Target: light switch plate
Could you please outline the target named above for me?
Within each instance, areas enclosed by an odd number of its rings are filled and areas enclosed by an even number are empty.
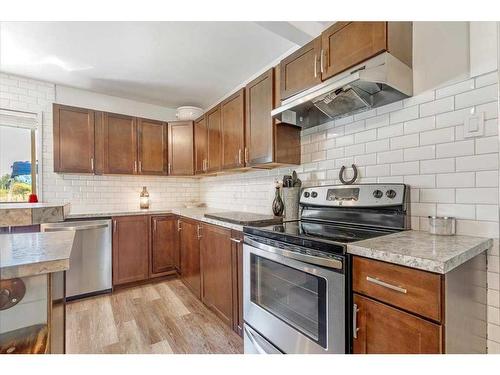
[[[475,113],[471,114],[465,119],[464,124],[464,138],[480,137],[484,135],[484,112],[479,113]]]

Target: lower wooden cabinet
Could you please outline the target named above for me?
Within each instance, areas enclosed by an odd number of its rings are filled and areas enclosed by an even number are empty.
[[[357,331],[356,335],[353,339],[353,354],[437,354],[442,352],[442,326],[431,322],[374,300],[355,294],[354,299],[354,304],[357,309],[355,315]]]
[[[181,219],[180,222],[180,270],[181,279],[188,288],[199,298],[201,298],[201,286],[200,263],[200,246],[201,224],[193,220]]]
[[[150,277],[164,276],[175,272],[179,250],[178,229],[177,225],[178,221],[176,215],[170,215],[166,216],[151,216],[151,250],[150,254],[151,260],[151,268]]]
[[[202,279],[202,301],[224,321],[227,325],[232,326],[233,320],[233,302],[232,253],[231,230],[213,225],[203,224],[201,237],[201,257]]]
[[[149,278],[149,216],[142,215],[131,216],[113,217],[113,236],[112,240],[113,256],[113,286],[145,280]]]

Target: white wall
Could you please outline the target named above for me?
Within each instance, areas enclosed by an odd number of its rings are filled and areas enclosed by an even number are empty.
[[[176,108],[169,108],[151,104],[103,94],[61,85],[55,85],[56,93],[55,101],[60,104],[75,106],[105,111],[152,119],[166,121],[175,121]]]

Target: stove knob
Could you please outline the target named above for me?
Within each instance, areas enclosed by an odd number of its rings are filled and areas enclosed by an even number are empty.
[[[310,194],[310,193],[306,191],[305,193],[304,191],[304,196],[305,198],[309,198]]]
[[[376,189],[373,193],[373,196],[378,199],[382,197],[383,196],[383,192],[382,191],[377,189],[377,191]]]
[[[318,193],[314,191],[311,193],[311,196],[312,198],[316,198],[318,195]]]
[[[386,191],[386,196],[391,199],[394,199],[395,198],[397,194],[397,192],[391,189]]]

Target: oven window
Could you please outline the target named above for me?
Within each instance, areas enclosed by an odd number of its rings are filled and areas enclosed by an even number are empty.
[[[325,279],[253,254],[251,254],[250,264],[251,270],[251,301],[310,338],[321,346],[326,348],[326,283]]]

